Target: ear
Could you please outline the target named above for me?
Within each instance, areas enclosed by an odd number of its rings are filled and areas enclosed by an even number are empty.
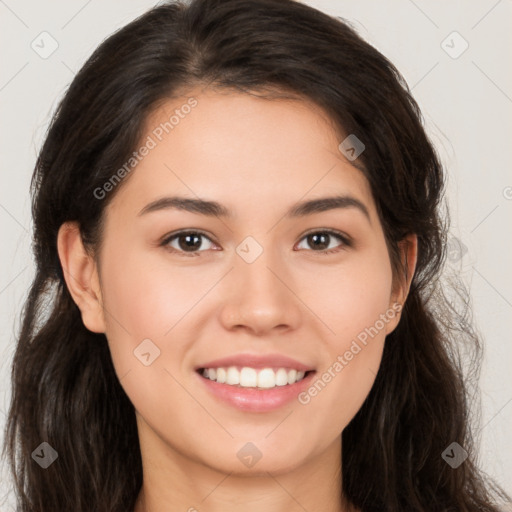
[[[389,311],[393,310],[395,312],[392,318],[386,325],[386,334],[390,333],[395,329],[399,322],[401,312],[404,306],[406,300],[409,293],[411,282],[415,272],[417,260],[418,243],[416,234],[410,234],[398,243],[400,254],[402,274],[395,277],[389,305]]]
[[[100,333],[105,333],[105,321],[103,313],[102,300],[96,263],[91,255],[85,249],[77,222],[66,222],[60,226],[57,239],[57,248],[67,287],[74,301],[80,309],[83,322],[87,329],[93,332]]]

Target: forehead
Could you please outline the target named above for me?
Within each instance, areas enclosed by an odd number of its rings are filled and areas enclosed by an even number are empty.
[[[126,183],[115,197],[113,202],[135,203],[139,206],[166,194],[180,192],[192,197],[198,196],[212,198],[236,209],[247,204],[247,200],[260,201],[260,205],[278,208],[280,204],[295,202],[307,195],[324,195],[328,193],[349,193],[366,202],[370,210],[372,201],[368,183],[362,172],[351,164],[339,151],[338,146],[345,136],[336,130],[332,121],[322,109],[310,101],[299,99],[268,99],[239,92],[192,89],[182,96],[162,102],[146,119],[143,135],[139,142],[139,149],[148,148],[137,162]]]

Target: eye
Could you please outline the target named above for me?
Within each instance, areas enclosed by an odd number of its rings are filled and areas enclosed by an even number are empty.
[[[198,256],[198,253],[211,248],[213,247],[205,247],[203,241],[207,239],[210,244],[213,244],[210,238],[201,232],[195,231],[181,231],[183,232],[176,233],[166,237],[160,244],[172,252],[178,253],[181,256]]]
[[[324,230],[318,231],[311,232],[301,239],[307,241],[305,242],[316,249],[312,252],[318,252],[324,254],[329,254],[338,252],[342,250],[346,247],[351,247],[351,240],[345,235],[339,232],[331,230]],[[333,238],[337,239],[342,242],[338,246],[332,247],[331,243]]]
[[[207,235],[199,231],[184,231],[168,235],[160,244],[171,252],[179,254],[181,256],[198,256],[205,250],[211,249],[216,250],[215,245]],[[329,254],[338,252],[342,250],[346,247],[351,247],[352,245],[350,238],[339,232],[331,230],[319,230],[309,233],[302,238],[309,246],[314,248],[313,252],[317,252],[321,254]],[[342,243],[332,247],[333,238]],[[208,241],[205,248],[204,240]],[[211,244],[208,248],[208,243]]]

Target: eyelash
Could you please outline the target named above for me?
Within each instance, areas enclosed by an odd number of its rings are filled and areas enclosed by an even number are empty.
[[[353,246],[352,242],[350,238],[344,234],[335,230],[329,229],[317,230],[306,233],[300,240],[301,241],[311,235],[318,234],[326,234],[338,238],[343,244],[333,249],[326,249],[317,251],[311,250],[320,255],[327,255],[335,253]],[[207,238],[210,242],[214,243],[209,236],[202,232],[195,230],[188,231],[184,230],[167,236],[161,241],[160,246],[163,246],[167,250],[185,257],[195,257],[200,255],[204,251],[188,252],[172,248],[168,245],[172,240],[184,235],[198,235]]]

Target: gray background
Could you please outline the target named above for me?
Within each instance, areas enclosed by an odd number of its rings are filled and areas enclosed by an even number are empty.
[[[512,494],[512,443],[509,431],[512,424],[512,345],[510,333],[512,325],[512,244],[510,234],[512,206],[511,139],[512,131],[512,0],[486,0],[430,2],[419,0],[362,1],[358,0],[307,0],[308,4],[330,14],[348,19],[363,37],[390,59],[405,77],[424,114],[428,132],[436,145],[449,174],[448,193],[452,224],[448,272],[459,272],[470,289],[476,323],[484,339],[485,351],[481,381],[482,403],[480,463],[508,492]],[[0,263],[0,425],[2,430],[10,396],[9,372],[21,307],[34,272],[31,255],[29,182],[36,157],[52,112],[76,72],[103,39],[156,3],[148,0],[55,0],[49,3],[30,0],[0,0],[0,37],[3,63],[0,68],[1,162],[0,185],[0,224],[2,240]],[[0,466],[0,511],[13,510],[5,464]],[[59,46],[48,56],[53,44]]]

